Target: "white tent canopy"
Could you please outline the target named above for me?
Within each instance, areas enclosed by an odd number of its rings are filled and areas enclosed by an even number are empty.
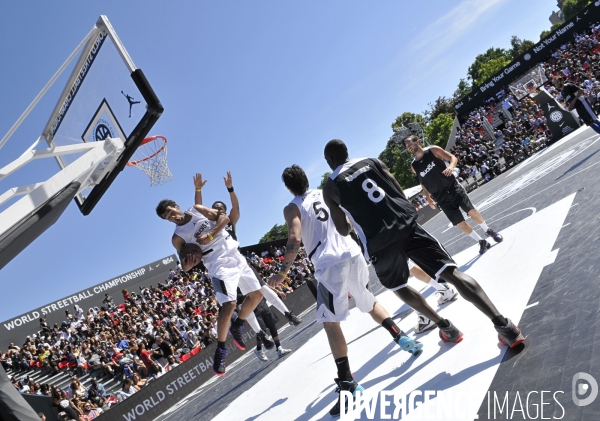
[[[418,194],[422,191],[422,186],[420,185],[418,185],[413,187],[405,189],[404,188],[404,192],[408,199],[410,199]]]

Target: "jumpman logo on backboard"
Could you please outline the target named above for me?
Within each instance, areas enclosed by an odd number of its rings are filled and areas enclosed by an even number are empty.
[[[139,101],[135,101],[134,98],[126,94],[122,91],[121,92],[126,98],[129,103],[129,118],[131,118],[131,113],[132,107],[134,104],[138,104],[141,102]]]

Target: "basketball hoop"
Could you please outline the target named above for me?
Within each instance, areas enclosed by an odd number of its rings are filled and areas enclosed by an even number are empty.
[[[145,138],[134,153],[131,160],[125,165],[129,166],[133,166],[141,170],[149,176],[151,182],[151,186],[161,185],[171,181],[173,177],[168,167],[167,152],[167,139],[163,136],[158,135]]]

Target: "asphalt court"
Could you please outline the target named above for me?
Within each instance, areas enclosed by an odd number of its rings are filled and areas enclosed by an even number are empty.
[[[600,203],[595,187],[600,183],[600,136],[589,129],[581,129],[470,193],[471,200],[481,211],[488,225],[504,234],[505,241],[492,247],[485,255],[479,256],[475,241],[450,225],[442,213],[423,225],[452,253],[461,268],[480,282],[501,311],[519,324],[528,339],[524,347],[508,351],[495,343],[494,333],[488,321],[461,299],[441,309],[439,314],[452,320],[466,333],[463,343],[449,346],[440,342],[435,331],[418,337],[425,345],[423,355],[415,359],[401,352],[390,342],[388,334],[355,309],[343,327],[349,346],[349,356],[356,380],[371,389],[407,393],[414,390],[476,391],[477,403],[473,417],[478,411],[479,419],[541,419],[541,408],[545,419],[600,420],[600,397],[587,406],[576,406],[573,399],[573,377],[578,373],[588,373],[600,382],[600,294],[598,286],[598,248],[600,244],[600,216],[597,211]],[[279,361],[272,352],[267,363],[262,363],[251,353],[229,367],[226,377],[211,380],[158,419],[298,420],[331,419],[327,413],[335,398],[332,381],[335,372],[322,327],[314,322],[314,312],[309,310],[299,327],[288,327],[281,333],[283,345],[295,351]],[[417,316],[388,291],[377,296],[402,328],[411,335]],[[507,403],[503,413],[490,414],[489,399],[494,393]],[[378,406],[375,417],[371,418],[363,411],[358,419],[382,419]],[[593,391],[589,389],[575,396],[583,399]],[[434,399],[427,403],[433,408],[443,404]],[[427,290],[428,301],[435,304],[435,297]],[[411,285],[420,288],[420,284],[411,279]]]

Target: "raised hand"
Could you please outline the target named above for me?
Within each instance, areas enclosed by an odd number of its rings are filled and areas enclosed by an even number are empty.
[[[233,187],[232,177],[230,172],[228,170],[227,175],[227,177],[223,177],[225,185],[229,189]]]
[[[208,180],[203,180],[202,175],[201,173],[196,173],[196,174],[193,178],[194,185],[196,189],[200,189],[204,187]]]

